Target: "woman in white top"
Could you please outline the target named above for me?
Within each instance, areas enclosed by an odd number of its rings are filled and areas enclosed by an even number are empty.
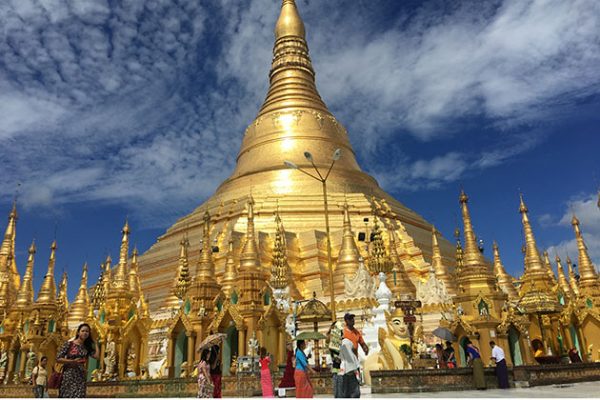
[[[48,373],[46,369],[47,363],[47,356],[42,356],[39,363],[32,371],[31,379],[34,386],[33,391],[36,398],[42,398],[47,391]]]
[[[347,398],[360,398],[360,386],[358,377],[360,365],[359,361],[353,350],[353,342],[345,337],[342,341],[340,348],[340,357],[341,361],[339,374],[343,376],[342,383],[342,397]]]

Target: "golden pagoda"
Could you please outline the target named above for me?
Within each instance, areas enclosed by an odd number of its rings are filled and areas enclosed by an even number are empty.
[[[357,228],[376,205],[389,207],[388,220],[393,221],[398,248],[411,279],[428,272],[429,266],[423,256],[424,251],[430,253],[430,225],[421,216],[404,206],[381,189],[373,178],[361,170],[357,162],[345,128],[330,112],[317,91],[314,72],[305,37],[305,29],[294,1],[282,2],[281,13],[275,27],[275,41],[267,96],[256,117],[245,131],[235,170],[220,186],[214,195],[169,228],[147,252],[140,256],[140,271],[143,288],[153,311],[157,311],[168,294],[177,271],[180,238],[186,232],[192,244],[188,254],[193,258],[198,256],[200,248],[194,245],[202,235],[203,213],[207,210],[212,217],[214,246],[220,250],[214,254],[215,275],[220,283],[225,271],[228,244],[231,237],[238,237],[247,231],[246,200],[251,193],[254,201],[257,255],[267,276],[273,249],[269,244],[277,228],[271,217],[277,209],[286,228],[288,261],[298,290],[303,298],[309,298],[314,291],[324,302],[329,303],[329,273],[322,187],[320,183],[283,164],[287,159],[301,167],[312,168],[311,162],[302,154],[309,150],[317,167],[329,168],[332,154],[336,149],[341,149],[341,157],[335,164],[327,181],[328,200],[331,207],[349,205],[347,219]],[[344,213],[329,212],[334,267],[344,235]],[[453,266],[452,245],[440,237],[441,252],[445,263]],[[343,295],[343,280],[334,285],[335,295]],[[241,254],[239,246],[233,253]],[[356,231],[359,236],[366,232]]]
[[[478,246],[468,207],[468,197],[462,189],[459,197],[464,227],[464,250],[457,239],[457,263],[458,267],[457,276],[458,292],[454,300],[455,307],[453,320],[450,327],[459,339],[460,345],[460,365],[466,365],[466,356],[462,350],[462,345],[467,338],[477,345],[481,351],[482,359],[489,359],[491,352],[488,342],[494,339],[502,348],[508,348],[508,330],[512,326],[519,326],[504,319],[504,312],[508,297],[498,286],[496,279],[488,261],[484,257]],[[526,333],[522,329],[518,332],[517,344],[525,349],[526,343],[525,339]]]
[[[90,324],[93,332],[98,338],[100,349],[100,360],[90,360],[89,370],[98,369],[101,373],[102,378],[107,380],[122,379],[127,376],[139,376],[142,367],[146,362],[148,351],[147,339],[150,326],[150,319],[148,314],[145,310],[146,304],[142,293],[136,292],[137,273],[136,258],[129,259],[129,241],[130,229],[127,220],[123,227],[119,255],[119,260],[113,271],[111,271],[112,258],[108,255],[98,283],[94,289],[94,297],[90,309],[84,322]]]
[[[555,285],[548,273],[539,252],[528,216],[528,210],[521,194],[519,211],[522,216],[522,222],[525,239],[525,272],[521,279],[521,285],[519,289],[519,300],[516,306],[530,317],[531,324],[530,331],[530,337],[535,350],[542,346],[544,351],[550,346],[554,354],[560,354],[560,346],[553,332],[558,332],[558,315],[562,310],[562,306],[559,302],[554,290]]]
[[[577,312],[585,347],[585,355],[588,361],[600,361],[600,281],[595,267],[592,263],[580,227],[579,220],[573,214],[572,223],[575,234],[578,250],[578,254],[579,274],[580,276],[578,288]]]

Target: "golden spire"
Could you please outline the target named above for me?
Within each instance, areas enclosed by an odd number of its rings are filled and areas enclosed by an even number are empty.
[[[11,211],[9,214],[8,222],[3,241],[0,247],[0,282],[7,279],[7,301],[9,302],[13,300],[20,286],[20,278],[16,266],[15,251],[16,229],[16,222],[18,218],[16,206],[16,201],[14,201]]]
[[[202,248],[196,272],[196,279],[200,282],[216,282],[215,277],[215,268],[212,254],[212,247],[210,239],[210,215],[207,210],[204,215],[203,237],[202,242]]]
[[[180,300],[184,300],[186,296],[191,283],[191,277],[188,265],[188,250],[189,242],[185,236],[180,243],[180,251],[178,273],[177,280],[175,285],[174,292],[175,296]]]
[[[396,246],[396,242],[395,231],[392,229],[388,229],[390,242],[390,254],[393,266],[392,267],[392,273],[387,275],[386,283],[391,291],[394,298],[399,298],[404,295],[408,295],[412,298],[416,298],[416,287],[408,275],[398,253]]]
[[[458,278],[460,278],[464,265],[464,254],[461,243],[460,238],[460,230],[457,226],[457,228],[455,228],[454,235],[456,239],[456,249],[455,253],[456,265],[456,274]]]
[[[353,277],[358,269],[360,255],[354,236],[349,215],[349,207],[346,200],[343,207],[343,225],[342,244],[337,259],[334,278],[335,293],[343,293],[344,287],[344,276]]]
[[[547,274],[544,269],[537,245],[533,233],[528,217],[528,210],[524,202],[522,194],[520,196],[520,204],[519,211],[522,215],[522,221],[525,238],[525,264],[527,273],[535,273],[542,271]]]
[[[237,267],[234,256],[233,235],[228,242],[228,248],[227,257],[226,261],[224,274],[221,283],[222,289],[226,297],[230,297],[235,287],[237,279]]]
[[[433,225],[432,228],[432,267],[435,273],[436,279],[443,281],[446,287],[448,294],[452,296],[456,295],[456,284],[454,279],[450,275],[445,265],[443,264],[441,252],[437,236],[439,232],[437,230]]]
[[[241,295],[239,302],[243,307],[252,307],[261,305],[261,292],[265,284],[260,262],[257,243],[256,243],[254,227],[254,211],[253,209],[254,201],[251,195],[248,201],[248,218],[247,225],[246,242],[244,246],[240,257],[239,280],[238,291]]]
[[[464,242],[465,240],[464,249],[463,262],[465,269],[478,268],[483,268],[487,269],[485,262],[477,244],[476,237],[473,228],[470,215],[467,204],[468,202],[468,197],[462,189],[461,191],[459,201],[460,202],[464,227]]]
[[[62,277],[61,282],[59,288],[57,299],[57,304],[59,309],[64,316],[67,313],[69,305],[68,298],[67,289],[68,279],[66,271],[64,271]]]
[[[545,251],[543,253],[543,259],[544,267],[551,282],[555,285],[556,285],[557,281],[552,268],[548,253],[549,252]]]
[[[90,312],[94,309],[99,309],[104,303],[106,298],[107,280],[106,275],[105,264],[101,263],[100,267],[101,271],[100,276],[99,274],[98,280],[94,288],[92,299],[92,306]]]
[[[129,291],[128,271],[129,241],[129,237],[130,231],[129,226],[127,220],[122,230],[122,234],[123,234],[120,248],[119,261],[117,265],[112,283],[113,288],[117,290]]]
[[[377,274],[380,272],[389,273],[392,269],[393,265],[392,261],[386,251],[382,236],[382,232],[379,226],[377,216],[374,219],[374,225],[372,231],[373,240],[371,242],[369,250],[368,267],[371,273]]]
[[[287,259],[287,250],[285,236],[285,232],[278,210],[275,216],[276,227],[274,248],[273,251],[273,256],[271,276],[271,284],[274,289],[284,289],[288,286],[290,279],[290,270]]]
[[[580,292],[579,291],[578,283],[573,269],[572,262],[569,256],[567,255],[566,261],[568,269],[569,279],[569,283],[573,292],[577,298],[578,297],[579,297]]]
[[[574,299],[576,296],[568,282],[565,276],[563,266],[562,266],[560,257],[557,255],[555,259],[557,265],[557,269],[558,283],[567,300]]]
[[[33,283],[32,285],[33,277],[33,272],[35,257],[36,249],[35,245],[35,241],[33,241],[29,248],[29,254],[26,269],[21,286],[17,295],[16,303],[15,304],[18,309],[26,309],[33,304],[34,296]]]
[[[139,268],[138,259],[138,251],[136,246],[132,253],[131,265],[129,271],[129,278],[128,276],[129,287],[132,294],[133,300],[136,301],[140,299],[141,287],[138,268]]]
[[[580,278],[579,283],[580,288],[589,285],[598,285],[598,275],[588,253],[587,247],[584,241],[580,228],[579,221],[574,214],[571,222],[575,232],[578,250],[578,261]]]
[[[55,239],[51,245],[51,252],[48,265],[48,269],[40,289],[38,295],[36,303],[51,304],[56,304],[56,286],[54,274],[55,262],[55,254],[57,246]]]
[[[498,284],[502,291],[508,295],[509,300],[518,300],[519,296],[517,291],[513,283],[513,279],[505,270],[500,257],[499,253],[499,249],[495,240],[493,243],[494,271]]]
[[[87,317],[89,310],[90,302],[88,292],[88,266],[87,262],[83,264],[81,280],[79,288],[75,299],[71,305],[69,312],[68,318],[70,325],[76,325],[82,322]]]
[[[260,261],[258,253],[258,248],[255,237],[254,222],[254,210],[253,212],[254,201],[252,197],[250,197],[248,203],[247,231],[246,235],[246,239],[240,258],[240,272],[256,272],[260,273],[261,269]]]

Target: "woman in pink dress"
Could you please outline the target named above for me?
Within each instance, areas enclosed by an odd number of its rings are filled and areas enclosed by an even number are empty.
[[[261,381],[262,391],[263,397],[267,397],[270,398],[274,397],[273,390],[272,380],[269,367],[271,360],[268,355],[265,347],[261,347],[260,352],[260,357],[259,361],[261,369]]]

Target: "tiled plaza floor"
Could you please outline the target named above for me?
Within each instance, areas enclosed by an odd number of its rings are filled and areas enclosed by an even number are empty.
[[[475,390],[469,391],[450,391],[438,392],[416,393],[376,394],[370,394],[370,388],[363,388],[361,395],[364,398],[468,398],[600,398],[600,381],[588,382],[559,385],[540,386],[529,388],[518,388],[505,390],[493,389],[482,391]],[[315,396],[318,397],[329,397],[327,396]]]

